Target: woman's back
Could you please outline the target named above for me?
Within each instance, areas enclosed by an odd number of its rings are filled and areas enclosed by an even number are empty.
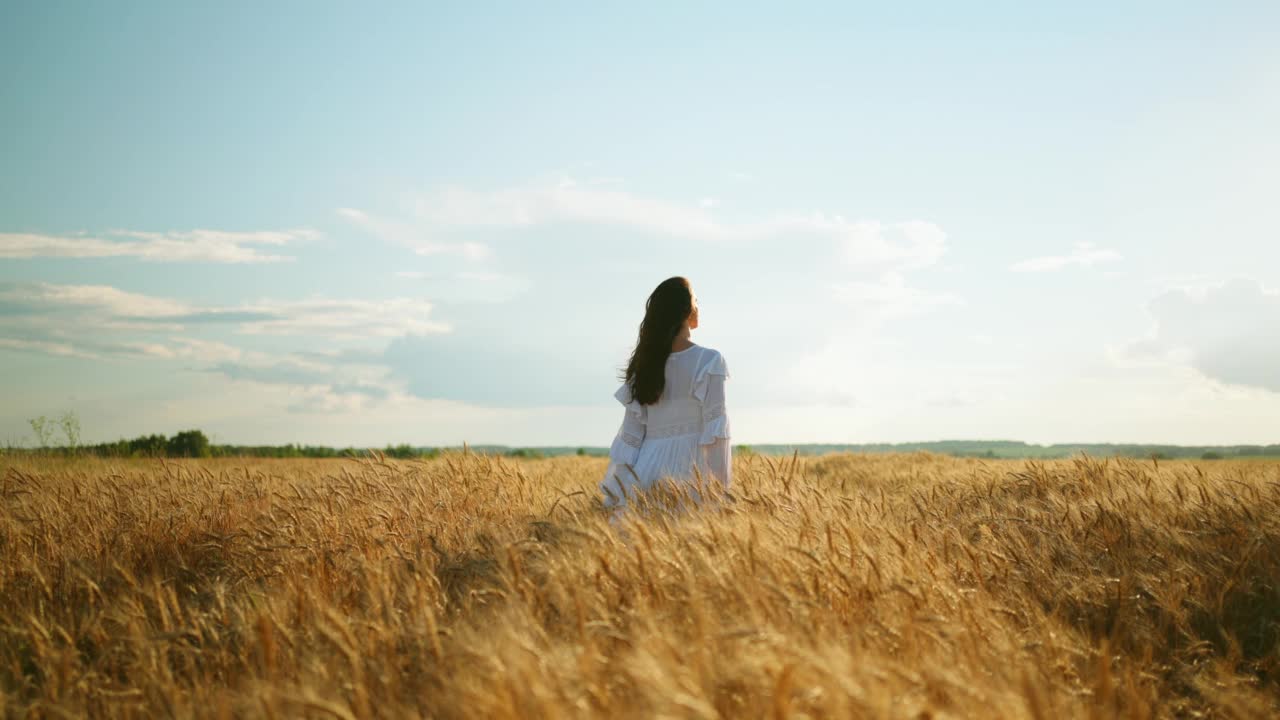
[[[689,479],[696,473],[706,478],[715,477],[727,488],[731,480],[731,450],[728,418],[725,411],[724,381],[730,376],[723,355],[714,349],[694,344],[684,350],[671,352],[665,363],[663,389],[656,403],[643,405],[634,399],[631,386],[624,382],[615,393],[615,398],[626,407],[622,424],[610,450],[611,461],[601,486],[609,506],[621,505],[622,494],[647,489],[662,478]]]
[[[692,393],[696,371],[711,354],[719,354],[714,350],[696,344],[684,350],[672,353],[667,359],[665,369],[666,384],[657,403],[647,406],[647,428],[649,437],[658,437],[663,432],[678,434],[678,430],[686,425],[701,423],[701,401]]]

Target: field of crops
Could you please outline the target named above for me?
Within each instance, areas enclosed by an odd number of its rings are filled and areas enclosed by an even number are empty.
[[[221,717],[727,717],[1022,718],[1275,717],[1280,711],[1280,464],[1267,461],[998,461],[914,455],[736,459],[734,495],[709,509],[608,522],[595,490],[605,459],[571,457],[518,461],[449,451],[435,460],[82,460],[0,457],[0,716]]]

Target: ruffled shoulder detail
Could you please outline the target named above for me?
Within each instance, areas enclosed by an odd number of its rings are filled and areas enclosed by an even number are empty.
[[[692,393],[700,401],[704,402],[710,375],[721,375],[728,379],[730,375],[725,359],[719,351],[709,348],[709,357],[701,358],[701,362],[695,373]]]
[[[633,398],[631,386],[624,381],[614,393],[615,398],[638,418],[644,420],[644,410],[643,405]]]

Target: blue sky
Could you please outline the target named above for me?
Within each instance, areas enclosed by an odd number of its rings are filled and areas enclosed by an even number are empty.
[[[692,279],[703,310],[695,341],[722,350],[732,371],[729,400],[736,442],[864,442],[954,438],[1191,443],[1277,442],[1280,385],[1280,7],[1272,3],[1075,3],[1052,9],[1021,3],[780,4],[770,9],[736,3],[660,4],[626,10],[589,4],[455,6],[274,3],[92,5],[88,3],[7,3],[0,24],[0,366],[0,442],[29,442],[26,418],[75,410],[90,441],[199,427],[225,442],[607,444],[621,416],[612,395],[651,288],[674,273]]]

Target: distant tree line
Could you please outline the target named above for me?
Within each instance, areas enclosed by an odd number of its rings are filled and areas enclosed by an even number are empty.
[[[158,434],[142,436],[129,440],[122,439],[117,441],[92,445],[84,445],[79,448],[79,453],[110,457],[189,457],[196,458],[212,456],[212,447],[205,433],[198,430],[186,430],[178,433],[171,437]]]
[[[1017,441],[936,441],[915,443],[753,445],[749,450],[762,454],[772,455],[798,453],[802,455],[819,455],[836,452],[869,453],[906,453],[922,451],[957,457],[997,459],[1063,459],[1085,454],[1095,457],[1122,457],[1146,459],[1203,459],[1207,460],[1264,457],[1280,457],[1280,445],[1194,446],[1124,444],[1066,444],[1038,445]],[[739,453],[744,446],[738,446]]]
[[[83,455],[112,458],[199,458],[222,457],[303,458],[322,458],[355,457],[367,453],[368,449],[289,444],[277,446],[257,445],[213,444],[201,429],[183,430],[172,436],[153,434],[95,444],[79,444],[78,439],[78,426],[66,437],[69,441],[62,445],[54,445],[48,428],[53,424],[43,417],[31,422],[37,430],[38,449],[8,448],[9,453],[34,453],[64,455]],[[387,446],[380,451],[386,456],[399,459],[430,458],[438,456],[441,449],[400,444]]]
[[[367,449],[358,449],[353,447],[341,448],[313,445],[288,444],[276,446],[260,445],[212,444],[200,430],[188,430],[166,439],[163,435],[154,435],[85,447],[84,449],[98,455],[110,457],[166,457],[170,458],[195,457],[323,458],[354,457],[366,454]],[[386,446],[381,452],[389,457],[400,459],[427,458],[438,456],[438,448],[422,448],[400,444]]]
[[[1122,457],[1166,459],[1191,458],[1210,460],[1257,457],[1280,457],[1280,445],[1189,446],[1116,444],[1079,444],[1035,445],[1014,441],[942,441],[938,442],[886,444],[836,444],[736,445],[737,455],[818,455],[835,452],[874,453],[897,453],[923,451],[960,457],[991,458],[1067,458],[1083,453],[1096,457]],[[35,449],[8,448],[6,452],[119,457],[207,458],[214,457],[308,458],[360,457],[367,454],[369,449],[290,444],[282,445],[249,445],[215,444],[199,429],[184,430],[172,436],[155,434],[90,445],[80,444],[80,422],[72,411],[53,419],[42,416],[29,421],[39,446]],[[608,454],[607,448],[561,446],[516,448],[498,445],[466,446],[468,451],[477,454],[534,459],[569,455],[602,457]],[[438,457],[443,450],[460,448],[422,447],[402,443],[379,449],[380,454],[397,459],[422,459]],[[59,432],[64,443],[54,446],[55,432]]]

